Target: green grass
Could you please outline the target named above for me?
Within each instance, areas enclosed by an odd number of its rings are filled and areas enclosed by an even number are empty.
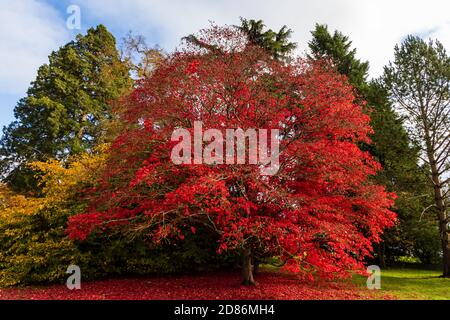
[[[377,291],[382,295],[389,294],[399,299],[408,300],[450,300],[450,279],[440,278],[439,277],[442,273],[438,270],[414,268],[409,267],[407,268],[395,268],[383,269],[381,272],[381,289]],[[357,283],[365,286],[366,280],[367,279],[356,275],[355,280]]]

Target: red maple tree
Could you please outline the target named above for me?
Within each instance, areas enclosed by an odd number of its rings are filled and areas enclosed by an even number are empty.
[[[371,254],[373,243],[379,241],[383,229],[393,225],[396,216],[389,210],[394,197],[370,179],[381,167],[367,152],[362,152],[356,143],[369,141],[369,118],[355,102],[351,87],[343,76],[339,75],[324,64],[298,58],[287,63],[275,60],[261,48],[249,44],[244,36],[232,28],[213,27],[200,33],[195,44],[188,44],[181,50],[167,56],[149,78],[141,82],[139,86],[122,104],[125,110],[122,116],[124,130],[111,146],[109,162],[89,211],[72,217],[67,229],[71,238],[83,240],[92,234],[116,231],[146,235],[155,245],[172,238],[183,239],[187,232],[195,233],[199,226],[206,226],[218,234],[217,252],[234,251],[242,254],[244,283],[253,285],[252,260],[275,257],[289,270],[309,278],[315,275],[325,278],[349,275],[348,271],[363,270],[363,260]],[[174,164],[170,157],[175,142],[171,141],[172,132],[179,127],[192,130],[194,121],[202,121],[204,129],[256,128],[280,130],[280,167],[276,175],[261,176],[259,165],[249,164]]]

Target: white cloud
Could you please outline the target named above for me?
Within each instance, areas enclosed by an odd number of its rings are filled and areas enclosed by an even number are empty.
[[[0,7],[0,94],[16,95],[24,95],[31,81],[35,78],[37,69],[42,64],[48,62],[48,55],[54,50],[69,40],[70,36],[68,31],[65,27],[65,21],[59,17],[57,11],[47,4],[33,0],[27,0],[13,1],[1,0]]]
[[[200,28],[208,26],[208,20],[212,20],[219,24],[238,24],[238,16],[263,19],[270,28],[278,28],[285,24],[294,30],[294,40],[298,42],[301,50],[305,50],[312,30],[316,22],[329,24],[330,29],[337,29],[350,36],[358,50],[359,57],[370,61],[372,75],[379,75],[383,66],[391,59],[394,45],[409,33],[421,33],[433,30],[439,30],[431,35],[437,35],[445,45],[450,46],[450,1],[446,0],[379,0],[375,1],[353,0],[304,0],[300,1],[290,0],[283,1],[275,0],[224,0],[220,1],[200,0],[189,1],[179,0],[165,1],[159,0],[128,0],[102,1],[80,0],[75,2],[82,5],[82,10],[88,10],[93,17],[124,32],[130,29],[153,38],[156,32],[162,46],[166,48],[172,48],[178,44],[181,37],[194,32]]]

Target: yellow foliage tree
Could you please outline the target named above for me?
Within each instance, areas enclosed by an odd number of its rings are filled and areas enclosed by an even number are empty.
[[[38,172],[42,190],[42,197],[28,197],[13,192],[4,184],[0,184],[0,286],[8,286],[31,282],[56,281],[64,279],[66,269],[69,264],[88,259],[65,234],[65,230],[67,218],[78,211],[83,210],[86,204],[77,196],[81,188],[94,183],[106,160],[105,146],[101,146],[92,154],[83,154],[72,159],[67,164],[56,160],[50,160],[46,162],[34,162],[29,165]]]

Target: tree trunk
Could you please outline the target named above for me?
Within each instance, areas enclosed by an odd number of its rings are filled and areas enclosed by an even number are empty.
[[[438,216],[440,236],[441,240],[443,256],[443,277],[450,277],[450,243],[446,209],[443,198],[442,193],[442,189],[440,180],[438,175],[436,165],[431,165],[433,184],[434,182],[435,202],[438,212]]]
[[[243,254],[243,263],[242,270],[243,280],[242,284],[245,285],[255,285],[257,284],[254,279],[253,276],[253,268],[251,251],[248,249],[244,249]]]
[[[260,261],[258,259],[254,258],[253,261],[253,274],[256,275],[260,272],[259,271]]]
[[[425,135],[427,150],[427,155],[429,160],[431,172],[431,178],[433,183],[434,191],[434,196],[435,204],[437,209],[441,242],[442,246],[443,258],[443,277],[450,277],[450,240],[449,238],[450,230],[448,230],[448,223],[449,223],[446,210],[446,206],[444,202],[443,193],[443,188],[440,177],[436,159],[434,152],[434,146],[431,141],[430,134],[425,123]]]
[[[441,227],[441,238],[443,254],[443,277],[450,278],[450,233],[448,230],[447,223],[443,222],[445,223],[440,223]]]

